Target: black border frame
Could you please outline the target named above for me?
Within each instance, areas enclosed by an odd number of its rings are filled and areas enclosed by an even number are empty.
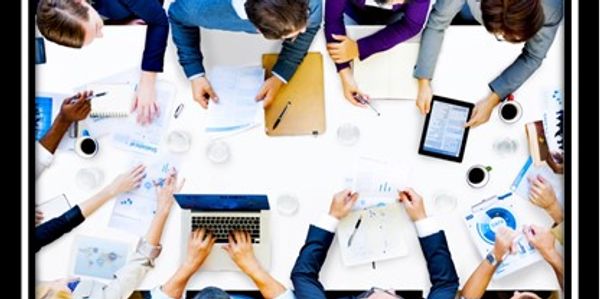
[[[565,275],[564,298],[572,298],[572,284],[579,285],[580,292],[584,289],[591,291],[590,298],[597,298],[592,294],[598,294],[597,279],[588,284],[583,283],[584,273],[592,271],[592,278],[599,274],[594,270],[586,271],[579,267],[580,281],[571,281],[571,262],[570,258],[572,254],[579,254],[586,257],[586,263],[597,266],[596,260],[598,251],[597,242],[592,246],[587,247],[581,246],[579,252],[572,252],[571,243],[571,222],[576,221],[580,224],[580,228],[584,228],[587,220],[582,217],[573,220],[571,208],[572,192],[571,186],[572,172],[571,165],[573,158],[577,153],[572,151],[570,132],[573,120],[571,114],[571,101],[580,99],[572,99],[572,76],[571,70],[572,60],[572,23],[576,21],[579,25],[579,35],[582,40],[595,39],[598,34],[584,35],[583,30],[597,32],[597,26],[587,26],[586,20],[597,20],[598,2],[593,1],[581,2],[580,6],[588,5],[594,9],[587,9],[587,14],[591,14],[592,18],[583,18],[582,16],[586,10],[579,8],[580,20],[573,20],[571,0],[563,0],[564,6],[564,79],[565,97],[569,97],[565,104],[565,133],[564,137],[565,153],[565,231],[564,257]],[[28,248],[20,248],[20,241],[15,247],[19,247],[19,256],[26,255],[28,260],[27,275],[27,287],[29,291],[29,298],[35,298],[35,252],[29,250],[34,240],[34,205],[30,204],[27,209],[29,227],[27,235],[20,237],[28,239]],[[35,158],[34,139],[34,129],[30,125],[27,140],[28,147],[26,151],[19,150],[20,154],[26,157],[29,163],[27,178],[28,198],[24,198],[20,195],[21,200],[26,200],[30,203],[35,203],[35,167],[33,162]],[[27,98],[20,96],[21,100],[26,100],[31,104],[35,99],[35,63],[35,43],[29,42],[27,49],[21,49],[20,39],[16,47],[22,55],[27,55],[28,65],[27,87],[29,93]],[[26,38],[30,41],[35,39],[35,10],[34,1],[28,1],[27,21],[29,25]],[[598,107],[593,103],[597,96],[597,85],[588,85],[587,90],[592,89],[592,107]],[[28,123],[32,123],[34,116],[34,107],[30,104],[27,108]],[[18,5],[18,9],[14,10],[6,9],[21,15],[21,2],[9,2],[5,5]],[[592,50],[593,55],[597,55],[598,43],[588,43],[588,50]],[[586,86],[582,81],[573,83],[580,87],[580,93]],[[20,30],[20,21],[18,26],[10,25],[12,29],[7,31],[8,35],[16,27]],[[598,206],[598,202],[587,202],[593,208]],[[581,192],[583,186],[581,182],[575,182]],[[594,154],[598,153],[596,144],[591,152]],[[597,194],[598,189],[593,186],[593,194]],[[591,210],[592,215],[596,213],[597,208]],[[579,47],[579,52],[584,51],[583,47]],[[586,255],[587,252],[592,252],[592,256]],[[580,118],[577,122],[581,123],[584,120]],[[580,74],[584,73],[580,66]],[[582,115],[585,109],[580,109]],[[580,172],[583,172],[582,168],[580,164]],[[595,231],[594,224],[591,229]],[[579,128],[585,128],[581,124]],[[595,238],[595,234],[589,236]],[[19,116],[21,110],[19,105]],[[18,87],[20,95],[20,86]]]
[[[418,153],[422,155],[429,156],[442,159],[451,161],[461,163],[463,159],[469,132],[469,127],[465,128],[462,138],[461,148],[458,157],[427,151],[424,148],[424,143],[427,133],[432,111],[427,114],[424,124],[422,132],[421,137]],[[473,103],[460,101],[455,99],[448,98],[438,95],[434,95],[432,99],[431,106],[431,110],[433,110],[435,102],[441,102],[467,108],[469,109],[468,116],[466,122],[471,117],[475,106]]]

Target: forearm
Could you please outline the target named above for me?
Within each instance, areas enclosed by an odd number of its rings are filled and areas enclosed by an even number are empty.
[[[185,288],[191,276],[195,273],[197,269],[194,269],[184,264],[180,267],[172,277],[162,286],[162,292],[172,298],[182,298],[183,293],[185,292]]]
[[[46,134],[40,141],[40,144],[45,148],[51,153],[53,154],[58,146],[62,138],[67,131],[72,122],[66,120],[63,115],[59,113],[48,132]]]
[[[471,275],[465,284],[460,294],[466,299],[472,299],[481,298],[485,292],[490,281],[497,267],[492,266],[487,260],[483,260],[475,271]]]
[[[79,205],[82,213],[85,218],[89,217],[92,214],[100,207],[109,200],[117,195],[115,192],[110,189],[110,186],[107,186],[99,192]]]
[[[404,15],[400,20],[388,25],[374,34],[362,38],[357,41],[359,50],[359,57],[362,61],[374,54],[387,50],[417,35],[422,29],[426,19],[429,8],[429,0],[413,0],[408,4]]]
[[[245,273],[251,278],[254,283],[258,288],[264,298],[269,299],[274,298],[284,293],[286,289],[283,285],[276,280],[267,272],[261,268],[251,271]]]
[[[555,251],[548,255],[549,256],[544,257],[549,263],[554,271],[561,288],[562,290],[564,287],[564,268],[563,259],[561,255],[557,252]]]
[[[306,55],[310,46],[319,27],[310,27],[303,33],[298,36],[294,42],[290,42],[288,41],[284,42],[278,59],[272,71],[282,77],[287,83],[289,81]]]
[[[183,67],[186,77],[191,77],[198,74],[203,74],[205,71],[202,62],[203,57],[200,48],[200,31],[198,27],[188,25],[182,21],[190,17],[181,3],[176,1],[169,8],[169,20],[171,23],[171,28],[172,38],[177,50],[180,65]]]
[[[437,0],[432,9],[425,28],[422,34],[417,62],[413,74],[414,78],[423,78],[432,79],[435,68],[440,52],[446,28],[448,28],[452,20],[460,11],[466,1],[462,0]]]
[[[170,211],[161,210],[157,210],[149,229],[145,237],[146,241],[150,244],[155,246],[160,244],[161,237],[163,232],[164,226],[167,220]]]
[[[557,225],[564,221],[564,217],[562,209],[557,201],[554,202],[554,203],[547,208],[546,209],[547,212]]]

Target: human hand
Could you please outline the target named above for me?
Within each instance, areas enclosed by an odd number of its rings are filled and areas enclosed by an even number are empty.
[[[497,261],[502,261],[508,253],[514,252],[513,242],[517,234],[511,229],[504,227],[500,227],[496,232],[495,237],[495,241],[493,249],[493,253]]]
[[[35,225],[37,225],[41,223],[43,221],[44,217],[43,213],[40,211],[36,210],[35,213]]]
[[[493,93],[486,99],[481,100],[476,104],[470,119],[466,124],[465,127],[470,127],[474,128],[488,121],[494,108],[500,103],[500,99],[497,94]]]
[[[218,102],[218,95],[214,91],[210,83],[206,77],[202,76],[192,80],[191,84],[192,90],[193,99],[201,105],[206,110],[208,106],[209,99],[212,99],[214,103]]]
[[[143,71],[138,86],[136,93],[136,97],[132,103],[131,111],[137,111],[137,122],[142,125],[149,124],[159,115],[160,111],[156,99],[156,73]]]
[[[418,194],[411,188],[407,188],[406,190],[398,192],[398,200],[403,203],[406,210],[409,216],[413,222],[423,219],[427,218],[425,211],[422,197]]]
[[[335,194],[332,200],[330,207],[329,215],[330,215],[338,219],[338,220],[343,218],[348,215],[351,210],[352,206],[354,205],[358,198],[358,193],[354,193],[347,189],[342,191]]]
[[[418,79],[418,92],[416,101],[416,105],[422,115],[426,114],[430,112],[430,107],[433,95],[429,79]]]
[[[359,57],[359,52],[357,42],[350,38],[346,36],[333,34],[332,36],[337,42],[327,44],[327,50],[330,56],[335,63],[344,63],[352,60]]]
[[[544,209],[553,219],[556,223],[560,223],[563,221],[564,217],[562,208],[559,203],[554,190],[551,184],[545,179],[541,175],[537,175],[535,178],[527,177],[530,183],[529,200],[534,204]]]
[[[365,108],[367,105],[359,101],[355,98],[355,94],[356,95],[360,96],[369,102],[369,96],[361,91],[358,87],[354,79],[352,72],[350,68],[345,68],[339,72],[342,84],[344,96],[350,103],[356,106]]]
[[[527,239],[532,246],[537,249],[544,258],[544,259],[548,260],[556,253],[555,244],[555,238],[553,234],[549,230],[536,225],[525,226],[524,231]]]
[[[185,266],[189,267],[193,272],[197,271],[203,263],[208,255],[209,255],[216,240],[212,233],[208,231],[204,228],[200,228],[193,231],[189,239],[188,244],[188,248]]]
[[[105,189],[109,194],[112,197],[122,193],[130,191],[139,187],[142,181],[145,176],[145,167],[143,164],[139,164],[128,171],[117,176]]]
[[[251,236],[248,232],[244,231],[236,231],[231,231],[228,237],[229,243],[221,247],[228,253],[230,257],[239,268],[245,273],[254,273],[261,269],[261,267],[256,258],[253,251],[253,246]]]
[[[88,116],[91,111],[91,102],[86,99],[94,93],[91,91],[84,91],[78,93],[74,96],[64,99],[60,109],[59,115],[57,116],[57,120],[67,122],[65,123],[70,123],[83,120]]]
[[[164,213],[168,214],[173,204],[174,200],[173,194],[179,192],[182,188],[185,182],[185,179],[182,179],[178,184],[177,179],[178,174],[175,168],[172,168],[162,185],[157,182],[154,183],[156,189],[157,199],[157,213]]]
[[[257,94],[255,99],[258,101],[263,100],[263,106],[268,107],[272,102],[275,98],[277,94],[283,83],[277,76],[272,76],[265,81]]]

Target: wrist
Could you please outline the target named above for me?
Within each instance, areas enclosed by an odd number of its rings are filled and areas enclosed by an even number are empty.
[[[557,200],[555,200],[552,204],[545,209],[547,212],[556,223],[562,223],[564,219],[562,210]]]
[[[430,85],[430,79],[424,78],[420,78],[417,80],[418,82],[419,87],[429,87]]]
[[[329,212],[329,216],[330,216],[338,220],[340,220],[344,217],[343,216],[335,212],[331,211]]]
[[[57,116],[54,122],[58,128],[65,127],[65,128],[71,125],[72,121],[67,118],[62,111],[57,115]]]
[[[501,103],[501,98],[494,92],[492,92],[488,98],[488,103],[489,103],[494,107]]]
[[[156,81],[157,73],[153,72],[143,71],[140,77],[140,83],[153,83]]]

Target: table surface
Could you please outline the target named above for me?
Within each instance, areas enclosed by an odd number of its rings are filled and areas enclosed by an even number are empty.
[[[306,235],[309,224],[328,211],[332,195],[340,189],[342,178],[351,174],[353,160],[362,155],[382,157],[409,172],[409,184],[424,197],[427,213],[436,217],[445,232],[462,287],[481,259],[462,219],[471,205],[490,195],[505,193],[529,154],[523,124],[541,118],[548,95],[554,89],[563,89],[563,33],[561,29],[542,66],[514,95],[524,106],[523,116],[516,124],[508,125],[500,121],[496,109],[488,123],[470,131],[463,162],[458,163],[422,156],[417,153],[424,117],[418,113],[414,101],[380,101],[375,104],[382,113],[379,118],[370,110],[353,107],[343,98],[341,85],[332,62],[327,56],[322,30],[317,35],[310,49],[324,54],[324,70],[327,131],[321,136],[285,137],[269,138],[258,128],[226,139],[233,155],[228,164],[214,165],[206,158],[205,151],[209,138],[202,128],[208,114],[191,98],[190,86],[177,61],[176,50],[170,38],[165,59],[165,68],[159,79],[174,83],[177,89],[174,106],[181,102],[186,105],[180,118],[171,120],[169,129],[185,129],[192,134],[192,150],[182,155],[181,176],[186,178],[184,193],[263,193],[268,195],[271,206],[272,264],[270,271],[276,279],[291,287],[289,275]],[[71,93],[75,87],[139,65],[144,42],[145,26],[106,26],[103,37],[84,49],[74,50],[46,42],[48,63],[36,66],[36,91]],[[484,98],[489,92],[487,84],[520,54],[522,46],[497,41],[480,26],[452,26],[447,31],[433,82],[434,93],[471,102]],[[321,281],[327,289],[367,289],[374,285],[386,288],[427,290],[430,285],[425,261],[412,223],[403,215],[405,237],[410,253],[405,257],[377,263],[375,271],[371,265],[344,267],[336,239],[332,245],[321,274]],[[74,205],[99,190],[83,190],[75,184],[75,174],[81,167],[96,166],[105,172],[105,184],[128,167],[130,154],[106,145],[94,159],[84,160],[68,150],[57,152],[54,163],[37,181],[38,202],[64,193]],[[114,201],[110,201],[73,231],[37,253],[37,279],[48,280],[68,276],[72,268],[71,257],[74,237],[78,234],[104,236],[133,243],[137,240],[132,234],[107,227]],[[280,44],[254,35],[216,31],[202,31],[202,45],[207,69],[217,65],[259,65],[261,53],[278,52]],[[138,289],[149,289],[166,281],[179,266],[182,235],[181,211],[176,204],[163,232],[163,253]],[[550,265],[539,262],[513,275],[491,282],[489,289],[559,289]],[[188,284],[189,290],[214,285],[227,289],[248,290],[257,288],[241,272],[198,272]],[[465,181],[465,172],[473,163],[493,166],[489,183],[481,189],[472,189]],[[349,121],[360,127],[360,141],[353,146],[342,146],[336,139],[336,128]],[[529,222],[547,226],[553,221],[542,211],[525,200],[518,200],[518,207]],[[299,212],[292,216],[280,215],[276,209],[276,197],[285,193],[294,194],[300,201]],[[436,210],[432,196],[444,191],[458,198],[457,208],[443,214]],[[493,149],[493,143],[504,136],[518,140],[518,150],[510,156],[499,156]],[[356,37],[375,31],[377,27],[349,27],[349,34]]]

